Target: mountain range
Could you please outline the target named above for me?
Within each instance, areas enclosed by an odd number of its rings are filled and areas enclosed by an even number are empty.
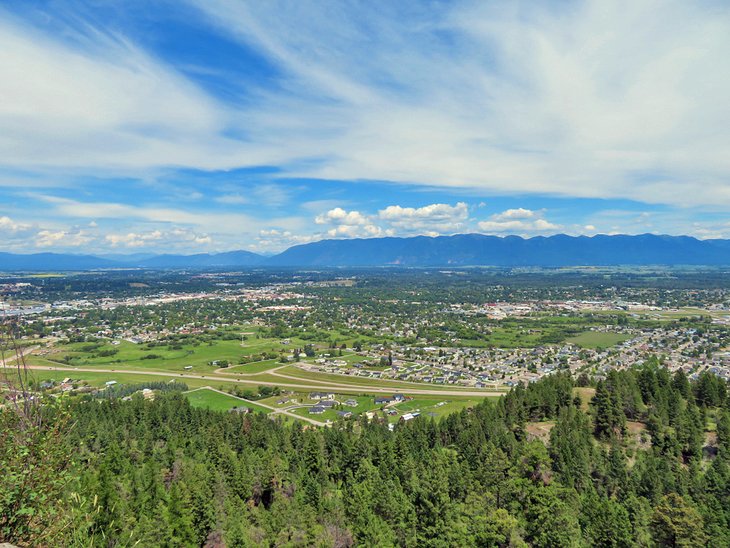
[[[568,266],[655,265],[730,265],[730,239],[699,240],[690,236],[640,235],[553,236],[525,238],[514,236],[501,237],[476,234],[459,234],[451,236],[326,240],[294,246],[277,255],[265,256],[242,250],[222,253],[182,255],[169,254],[153,255],[144,254],[99,256],[50,253],[26,254],[0,253],[0,270],[85,270],[119,268],[177,269],[182,268],[198,269],[252,267],[286,267],[441,266],[498,266],[505,267],[528,266],[557,267]]]

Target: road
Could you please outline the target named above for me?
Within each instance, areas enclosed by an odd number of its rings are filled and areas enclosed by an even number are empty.
[[[4,367],[9,366],[10,362],[16,362],[19,356],[12,350],[4,352],[4,359],[0,359],[0,367]],[[26,357],[30,355],[34,351],[41,347],[39,346],[34,346],[27,348],[20,348],[21,356]]]

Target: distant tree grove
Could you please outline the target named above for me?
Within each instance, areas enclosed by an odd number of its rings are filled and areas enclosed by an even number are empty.
[[[611,373],[594,386],[577,389],[569,374],[557,374],[437,421],[422,417],[399,425],[391,432],[384,423],[361,421],[340,422],[328,429],[276,422],[258,414],[243,415],[194,409],[179,392],[168,392],[149,402],[141,398],[60,402],[46,406],[44,427],[20,431],[13,410],[0,411],[0,540],[22,545],[75,546],[334,546],[488,546],[579,547],[730,546],[730,420],[725,382],[707,373],[693,381],[651,363],[640,369]],[[535,426],[553,427],[540,439],[535,433]]]

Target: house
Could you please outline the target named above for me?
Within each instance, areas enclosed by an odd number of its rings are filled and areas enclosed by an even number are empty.
[[[322,392],[313,392],[309,394],[309,398],[313,400],[330,400],[334,399],[334,393]]]
[[[358,405],[358,401],[354,399],[349,399],[344,402],[345,407],[346,406],[351,407],[357,407]]]
[[[237,406],[239,407],[234,407],[230,409],[229,408],[229,413],[243,414],[247,414],[251,412],[251,409],[243,406]]]
[[[381,405],[388,404],[393,402],[397,403],[405,401],[406,397],[402,394],[396,394],[392,396],[384,396],[376,397],[374,401],[376,405]]]
[[[105,382],[105,385],[109,387],[117,384],[117,381],[112,380],[110,381]]]
[[[311,407],[308,412],[310,414],[317,414],[315,415],[323,414],[326,410],[326,408],[319,405],[318,405]]]
[[[337,414],[339,417],[347,419],[347,418],[351,418],[353,416],[352,412],[348,411],[338,411]]]
[[[316,405],[326,408],[333,408],[338,403],[334,400],[322,400]]]
[[[400,420],[404,421],[405,422],[409,421],[419,416],[421,414],[417,412],[412,412],[414,413],[407,413],[402,416]]]

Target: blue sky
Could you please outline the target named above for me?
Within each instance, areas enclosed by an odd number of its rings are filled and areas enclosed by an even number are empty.
[[[435,1],[401,2],[184,0],[4,1],[0,8],[0,251],[58,251],[84,253],[192,252],[240,249],[268,252],[319,239],[470,232],[522,235],[624,233],[690,234],[702,238],[730,237],[730,5],[724,1],[508,2]]]

